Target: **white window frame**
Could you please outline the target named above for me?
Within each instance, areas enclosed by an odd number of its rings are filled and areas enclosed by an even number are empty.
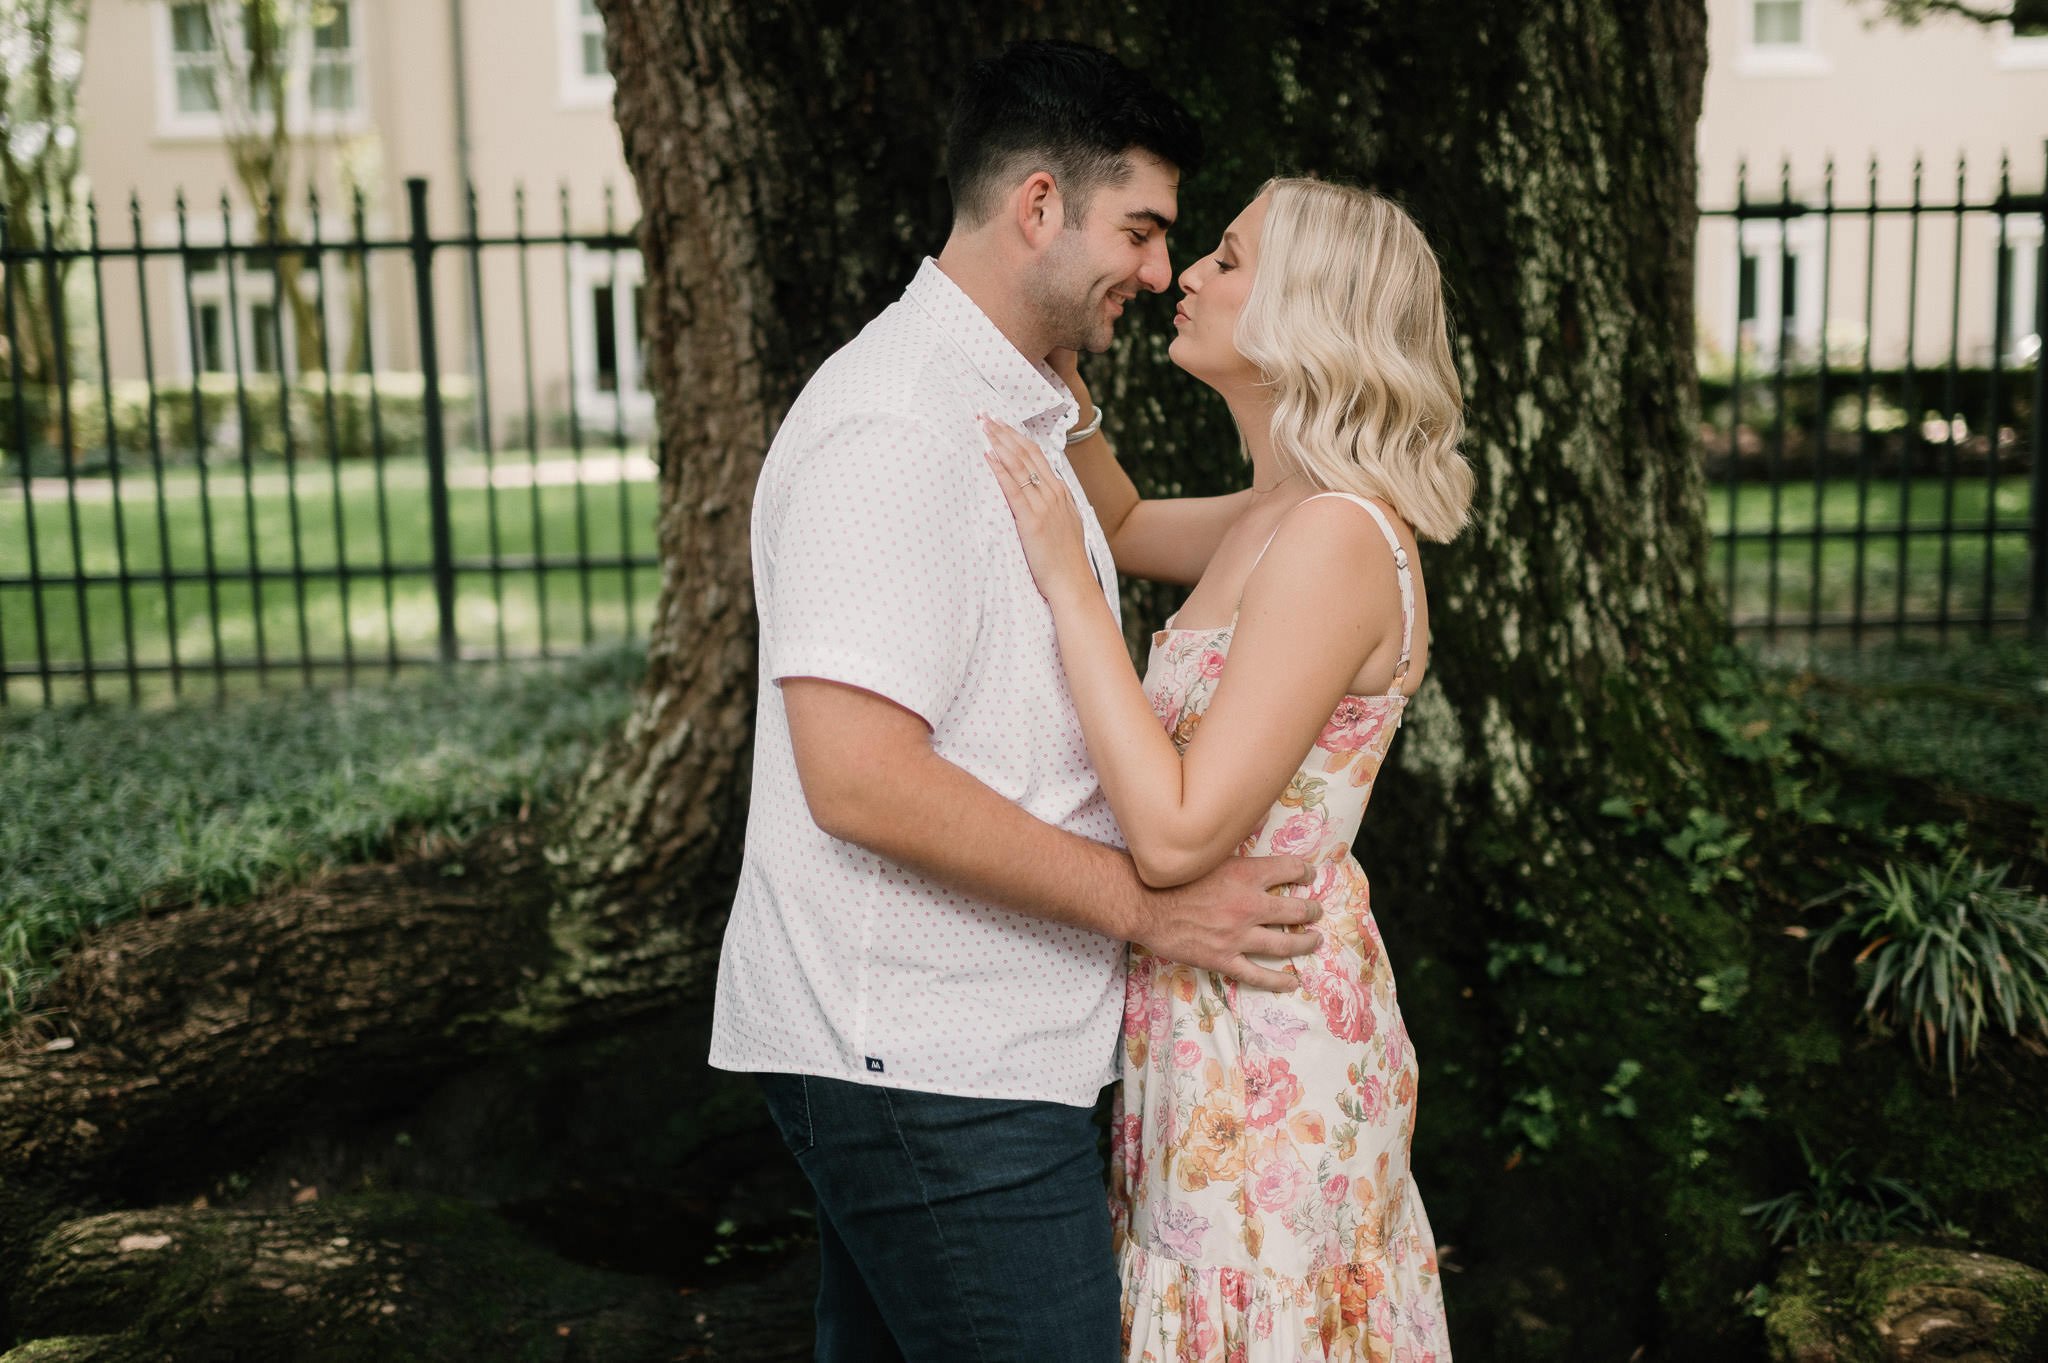
[[[247,254],[257,240],[254,216],[240,211],[232,218],[236,280],[236,301],[241,311],[244,380],[251,384],[275,380],[251,367],[252,307],[273,303],[273,278],[268,269],[252,268]],[[327,334],[331,350],[338,351],[347,344],[349,284],[354,272],[337,242],[329,240],[322,249],[328,311]],[[186,311],[186,257],[172,256],[168,317],[173,331],[173,357],[179,382],[191,382],[197,370],[190,319]],[[194,307],[215,302],[226,312],[227,296],[225,269],[229,253],[221,245],[218,218],[188,220],[187,248],[194,252],[221,252],[222,269],[209,278],[194,276],[191,296]],[[286,377],[300,377],[292,319],[283,317],[281,361]],[[164,215],[152,219],[151,240],[160,243],[176,242],[176,216]],[[301,270],[300,287],[309,304],[318,300],[318,285],[309,272]],[[375,348],[382,296],[372,297],[370,340]],[[222,361],[233,366],[233,340],[224,329]],[[372,238],[386,230],[380,221],[372,221],[365,229]],[[232,367],[203,373],[233,374]]]
[[[608,71],[601,76],[590,75],[585,70],[583,60],[584,37],[593,30],[591,18],[582,13],[582,0],[556,0],[560,103],[564,109],[585,109],[608,108],[614,93],[614,80]],[[602,34],[602,19],[600,15],[596,20],[595,32]]]
[[[256,308],[277,306],[273,276],[268,269],[251,269],[245,255],[246,239],[229,252],[219,246],[218,241],[187,241],[192,251],[219,252],[219,268],[202,275],[190,274],[186,256],[176,257],[173,298],[179,375],[184,382],[213,373],[231,377],[235,374],[235,333],[230,327],[240,327],[241,371],[245,384],[274,382],[278,371],[255,368]],[[200,356],[194,351],[193,318],[187,311],[187,280],[190,276],[189,297],[193,311],[207,305],[219,306],[222,315],[221,352],[222,369],[200,369]],[[288,319],[281,319],[280,371],[288,378],[297,373],[293,328]],[[227,270],[231,254],[234,259],[236,318],[228,319]]]
[[[1750,77],[1821,76],[1832,73],[1833,63],[1820,49],[1818,26],[1819,0],[1801,0],[1801,37],[1799,43],[1758,45],[1754,18],[1757,0],[1738,0],[1740,6],[1741,42],[1737,62],[1737,74]]]
[[[297,133],[308,135],[349,134],[368,131],[370,94],[366,57],[365,25],[369,6],[366,0],[327,0],[348,5],[354,108],[344,114],[311,109],[310,80],[313,47],[310,27],[295,35],[286,85],[286,126]],[[219,141],[227,134],[227,120],[223,112],[191,112],[178,109],[172,37],[171,10],[174,0],[152,0],[151,11],[158,139],[182,141]],[[216,54],[242,50],[239,31],[215,32]],[[274,114],[251,115],[257,127],[266,127]],[[229,59],[216,55],[216,62]]]
[[[2048,68],[2048,34],[2018,36],[2011,23],[2001,21],[1995,25],[1995,67],[2004,70],[2035,70]]]
[[[1753,352],[1759,362],[1776,364],[1782,328],[1782,255],[1789,255],[1796,263],[1791,335],[1795,360],[1819,355],[1821,295],[1820,260],[1822,248],[1820,222],[1812,216],[1792,219],[1755,219],[1741,222],[1735,266],[1738,282],[1744,256],[1756,259],[1755,302],[1757,316],[1753,324]],[[1729,304],[1727,333],[1738,348],[1744,341],[1738,286],[1737,295]]]
[[[2041,356],[2042,319],[2035,316],[2039,284],[2036,271],[2040,263],[2043,232],[2041,218],[2031,215],[2008,217],[2005,221],[2003,247],[2014,252],[2005,328],[2008,349],[2001,358],[2006,365],[2023,365]],[[1998,221],[1990,222],[1994,266],[1992,307],[1996,308],[1997,253],[2000,248]],[[1987,350],[1997,342],[1997,320],[1994,314],[1992,329],[1986,338]]]
[[[616,253],[616,281],[613,272],[613,252],[573,244],[570,249],[572,347],[576,369],[571,397],[587,438],[593,432],[610,432],[616,423],[619,408],[614,393],[598,387],[595,289],[616,282],[612,313],[614,347],[627,434],[640,435],[652,425],[655,398],[645,385],[645,360],[637,323],[637,310],[626,301],[644,285],[644,265],[637,248],[620,248]]]

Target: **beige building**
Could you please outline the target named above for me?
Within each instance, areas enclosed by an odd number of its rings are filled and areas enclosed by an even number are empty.
[[[306,188],[319,193],[323,241],[347,239],[352,185],[363,189],[367,236],[394,243],[409,233],[407,178],[428,181],[428,229],[436,239],[464,237],[467,221],[460,185],[475,184],[479,232],[489,241],[515,233],[515,191],[524,186],[526,234],[556,240],[521,251],[508,241],[474,252],[482,327],[472,313],[472,253],[459,245],[437,248],[433,270],[440,370],[485,381],[496,433],[521,438],[530,374],[522,338],[530,336],[533,404],[545,418],[541,442],[561,442],[572,397],[588,439],[609,437],[620,410],[636,431],[651,420],[651,402],[641,384],[636,321],[639,255],[559,239],[631,231],[639,213],[612,114],[601,21],[591,0],[320,0],[314,25],[294,34],[284,110],[296,160],[289,228],[307,240]],[[274,111],[250,105],[239,4],[219,0],[139,0],[95,6],[88,26],[80,101],[82,162],[100,203],[103,242],[128,244],[127,195],[139,198],[144,239],[154,246],[177,242],[179,192],[187,199],[186,240],[195,245],[248,242],[256,224],[225,148],[229,132],[267,128]],[[271,272],[223,257],[162,255],[146,263],[150,358],[159,378],[233,369],[238,345],[244,372],[319,368],[318,356],[301,356],[291,328],[275,325]],[[370,252],[368,326],[379,371],[417,370],[420,354],[413,262],[402,248]],[[109,362],[116,377],[141,377],[146,362],[132,265],[126,279],[107,283]],[[355,266],[335,251],[300,286],[309,299],[325,287],[330,344],[339,366],[354,321]]]
[[[1778,199],[1782,161],[1791,200],[1808,211],[1822,206],[1829,155],[1838,210],[1870,203],[1868,166],[1876,156],[1879,203],[1910,202],[1915,156],[1924,157],[1922,214],[1857,214],[1701,221],[1697,279],[1702,352],[1726,357],[1739,334],[1767,362],[1783,338],[1810,358],[1825,331],[1837,356],[1861,358],[1867,275],[1874,299],[1867,328],[1879,367],[1905,358],[1911,235],[1919,233],[1912,344],[1917,363],[1985,362],[1993,351],[2000,270],[2006,275],[2006,358],[2022,359],[2039,346],[2034,303],[2042,245],[2041,214],[1954,213],[1957,157],[1967,160],[1962,203],[1985,206],[1997,194],[2000,156],[2011,153],[2014,192],[2039,195],[2048,127],[2048,29],[1933,19],[1911,30],[1881,17],[1878,0],[1709,0],[1711,57],[1699,135],[1702,204],[1733,206],[1738,164],[1747,159],[1750,202]],[[613,224],[627,231],[638,215],[611,113],[600,20],[592,0],[323,0],[324,24],[298,36],[284,118],[297,130],[301,180],[321,192],[326,238],[347,233],[346,185],[364,186],[369,235],[391,241],[407,233],[406,178],[428,180],[430,231],[456,237],[465,223],[458,185],[473,180],[486,237],[511,233],[515,187],[525,185],[529,234],[563,236],[562,191],[569,197],[568,235],[602,233],[609,191]],[[188,196],[187,240],[203,245],[253,229],[246,205],[221,216],[220,195],[234,180],[222,136],[272,117],[237,100],[238,5],[222,0],[135,0],[96,6],[88,30],[82,94],[82,160],[101,201],[106,240],[126,242],[124,197],[137,193],[149,242],[176,241],[176,194]],[[487,246],[474,264],[482,327],[472,313],[470,253],[456,246],[437,252],[434,279],[442,371],[484,380],[499,435],[519,435],[528,386],[555,442],[572,405],[588,433],[609,434],[620,411],[636,430],[652,417],[638,368],[638,254],[555,243],[527,250]],[[238,339],[245,369],[313,368],[272,322],[269,272],[158,256],[147,263],[151,356],[160,377],[231,368]],[[375,253],[368,321],[380,370],[419,367],[412,266],[401,250]],[[108,291],[111,358],[117,376],[140,376],[144,358],[131,285]],[[345,260],[329,255],[324,280],[335,349],[351,325]]]
[[[2048,135],[2048,22],[1992,25],[1939,15],[1911,29],[1884,17],[1880,0],[1709,0],[1710,58],[1699,137],[1700,203],[1712,210],[1736,205],[1738,169],[1745,160],[1750,204],[1790,202],[1808,211],[1781,218],[1702,217],[1698,242],[1696,299],[1703,352],[1726,358],[1738,334],[1767,363],[1786,339],[1797,357],[1814,358],[1825,333],[1832,359],[1860,364],[1867,335],[1875,368],[1897,367],[1907,359],[1909,311],[1913,362],[1922,369],[1947,364],[1952,345],[1962,366],[1985,366],[1993,356],[2003,273],[2005,360],[2024,363],[2040,346],[2036,303],[2042,248],[2042,195]],[[2000,158],[2010,156],[2010,192],[2033,200],[2027,209],[2004,216],[1989,210],[2001,190]],[[1915,158],[1920,158],[1922,212],[1857,212],[1872,202],[1874,157],[1876,204],[1902,210],[1913,202]],[[1823,216],[1830,156],[1836,213]]]

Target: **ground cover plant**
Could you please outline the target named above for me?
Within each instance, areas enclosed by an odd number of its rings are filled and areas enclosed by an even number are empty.
[[[79,935],[135,915],[187,904],[224,905],[247,900],[328,867],[383,858],[401,846],[459,842],[488,823],[533,810],[574,776],[624,713],[640,660],[630,651],[611,647],[562,664],[506,668],[466,666],[344,692],[313,691],[159,710],[108,708],[0,712],[0,786],[8,795],[7,817],[0,821],[0,1024],[33,1005],[36,989]]]

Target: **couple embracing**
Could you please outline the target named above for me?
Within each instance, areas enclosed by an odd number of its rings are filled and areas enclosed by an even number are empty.
[[[1352,841],[1401,718],[1428,665],[1429,616],[1416,539],[1449,540],[1464,524],[1471,488],[1437,261],[1412,220],[1374,193],[1305,179],[1271,180],[1177,281],[1166,250],[1180,181],[1200,165],[1200,135],[1182,108],[1103,52],[1033,41],[969,71],[947,137],[953,228],[902,294],[811,378],[776,435],[756,489],[752,545],[762,681],[743,870],[720,964],[711,1063],[756,1074],[775,1124],[815,1189],[822,1261],[816,1356],[822,1360],[1377,1360],[1449,1363],[1435,1244],[1409,1165],[1418,1072]],[[1075,355],[1106,350],[1127,302],[1179,283],[1170,359],[1227,401],[1250,461],[1249,487],[1224,497],[1143,499],[1117,462]],[[1135,674],[1120,629],[1118,572],[1192,587]],[[1106,1200],[1095,1108],[1115,1085]]]

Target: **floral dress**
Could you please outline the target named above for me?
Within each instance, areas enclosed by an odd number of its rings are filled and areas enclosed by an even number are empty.
[[[1125,1354],[1130,1363],[1262,1363],[1335,1360],[1446,1363],[1450,1359],[1434,1240],[1408,1161],[1416,1111],[1417,1067],[1352,841],[1403,712],[1415,612],[1406,552],[1381,509],[1355,496],[1393,544],[1403,603],[1403,649],[1393,685],[1384,695],[1345,696],[1260,828],[1238,848],[1241,855],[1295,854],[1312,863],[1313,885],[1289,888],[1321,902],[1323,945],[1314,956],[1294,958],[1301,988],[1285,995],[1238,986],[1224,976],[1158,959],[1132,946],[1123,1031],[1123,1073],[1113,1129],[1112,1206],[1123,1287]],[[1235,623],[1207,630],[1174,629],[1170,621],[1155,637],[1145,680],[1146,696],[1181,750],[1191,741],[1223,672]]]

